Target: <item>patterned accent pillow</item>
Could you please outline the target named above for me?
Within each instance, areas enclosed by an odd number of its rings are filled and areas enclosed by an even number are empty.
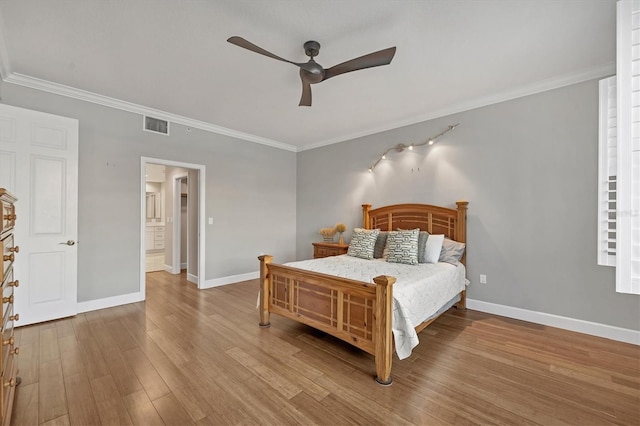
[[[427,240],[430,234],[426,231],[420,231],[418,242],[418,263],[428,263],[426,260],[426,250]],[[396,230],[401,231],[404,229],[399,228]],[[386,257],[386,253],[385,255],[381,257]],[[386,247],[384,249],[386,252]],[[375,253],[374,256],[375,258]]]
[[[389,232],[387,239],[387,262],[409,264],[418,264],[418,242],[420,230],[415,228],[414,230],[394,231]]]
[[[374,247],[374,258],[383,258],[384,248],[385,250],[386,245],[388,232],[386,231],[381,231],[378,236]]]
[[[374,249],[375,243],[380,231],[379,229],[370,230],[359,228],[354,228],[351,237],[351,239],[347,253],[348,255],[365,259],[373,259]]]

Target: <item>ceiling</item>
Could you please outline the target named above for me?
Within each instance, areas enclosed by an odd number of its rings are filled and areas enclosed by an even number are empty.
[[[113,1],[91,0],[0,0],[0,73],[4,81],[39,88],[134,111],[151,109],[175,122],[180,122],[296,151],[342,141],[572,83],[615,73],[615,0],[312,0]],[[314,39],[322,45],[316,60],[325,68],[380,49],[398,46],[392,64],[345,74],[312,86],[313,107],[298,107],[301,91],[298,68],[226,43],[227,37],[240,36],[277,55],[295,62],[307,62],[302,43]]]

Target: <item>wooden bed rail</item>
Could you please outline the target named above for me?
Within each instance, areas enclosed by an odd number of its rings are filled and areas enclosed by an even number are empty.
[[[260,282],[261,286],[259,299],[260,327],[270,327],[270,313],[281,315],[313,327],[345,341],[375,356],[376,375],[375,379],[379,384],[387,385],[391,384],[391,370],[393,351],[392,320],[393,285],[397,279],[389,276],[378,276],[373,279],[374,283],[367,283],[299,269],[272,263],[273,255],[260,255]]]

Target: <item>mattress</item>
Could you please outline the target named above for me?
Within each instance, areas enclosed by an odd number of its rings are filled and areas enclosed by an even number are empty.
[[[383,259],[367,260],[345,255],[293,262],[285,264],[291,267],[372,283],[374,277],[382,275],[392,276],[397,279],[393,287],[393,304],[392,327],[397,355],[401,359],[409,357],[412,350],[419,342],[415,327],[424,321],[436,315],[440,309],[451,302],[468,284],[465,267],[460,263],[453,264],[445,263],[409,265],[387,262]]]

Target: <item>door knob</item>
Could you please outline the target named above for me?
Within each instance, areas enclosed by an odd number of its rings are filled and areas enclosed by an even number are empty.
[[[69,245],[67,246],[72,246],[76,244],[77,243],[73,240],[67,240],[69,241],[58,243],[60,244]]]

